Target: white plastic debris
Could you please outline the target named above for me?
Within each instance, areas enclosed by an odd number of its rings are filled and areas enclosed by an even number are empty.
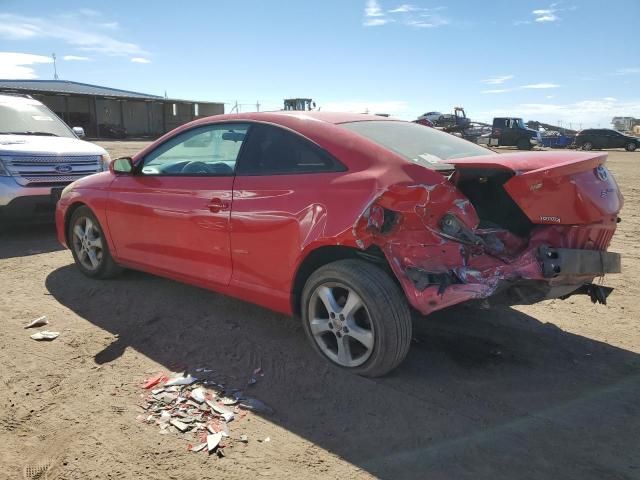
[[[246,410],[263,413],[274,413],[272,408],[256,398],[247,397],[240,400],[239,407]]]
[[[46,315],[45,315],[31,321],[31,322],[24,327],[25,329],[37,327],[46,325],[49,323]]]
[[[190,395],[191,399],[198,403],[203,403],[206,399],[206,392],[204,388],[200,387],[197,388],[191,391]]]
[[[218,446],[221,441],[223,436],[221,432],[217,432],[219,433],[212,434],[207,436],[207,444],[208,450],[210,453],[214,451]]]
[[[190,375],[185,376],[181,375],[170,378],[164,385],[166,387],[182,385],[189,385],[197,381],[198,379]]]
[[[191,427],[176,419],[171,419],[170,424],[176,428],[181,432],[186,432]]]
[[[191,448],[191,451],[195,452],[199,452],[203,450],[208,446],[207,442],[203,443],[202,443]]]
[[[31,338],[38,341],[50,341],[56,339],[60,334],[59,332],[49,331],[41,331],[34,334],[30,335]]]
[[[221,407],[214,402],[209,400],[205,401],[210,407],[213,411],[222,416],[225,421],[225,422],[229,422],[233,420],[235,416],[234,417],[234,413],[228,410]]]

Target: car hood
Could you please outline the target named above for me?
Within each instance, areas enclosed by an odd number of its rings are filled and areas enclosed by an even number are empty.
[[[101,147],[92,143],[75,138],[46,136],[26,135],[0,135],[0,154],[21,154],[44,155],[102,155],[107,152]]]

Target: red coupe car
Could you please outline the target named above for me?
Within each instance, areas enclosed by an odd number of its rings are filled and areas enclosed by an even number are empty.
[[[341,367],[366,376],[379,376],[395,368],[407,354],[412,336],[411,310],[425,314],[469,300],[512,305],[584,293],[603,304],[611,289],[591,283],[594,278],[620,271],[620,255],[607,252],[623,201],[616,182],[605,166],[605,152],[548,152],[497,154],[475,144],[418,124],[374,116],[321,112],[275,112],[216,116],[195,121],[170,132],[133,157],[113,160],[109,171],[78,180],[65,189],[57,207],[56,219],[59,241],[70,248],[79,270],[93,278],[112,277],[124,267],[142,270],[224,293],[285,313],[300,316],[312,345],[320,354]]]

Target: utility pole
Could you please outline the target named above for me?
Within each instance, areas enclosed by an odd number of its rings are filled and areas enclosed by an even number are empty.
[[[56,53],[52,53],[53,64],[54,68],[54,80],[58,80],[59,79],[57,71],[56,57]]]
[[[258,99],[256,102],[256,111],[259,112],[260,112],[260,104]]]

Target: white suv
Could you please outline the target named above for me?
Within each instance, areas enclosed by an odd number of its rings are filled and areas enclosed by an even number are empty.
[[[82,128],[76,127],[72,130],[58,117],[42,103],[27,96],[9,95],[0,95],[0,225],[6,221],[13,220],[31,219],[41,217],[52,219],[55,205],[63,188],[70,183],[82,177],[106,170],[110,159],[108,154],[103,148],[77,138],[84,135]]]

